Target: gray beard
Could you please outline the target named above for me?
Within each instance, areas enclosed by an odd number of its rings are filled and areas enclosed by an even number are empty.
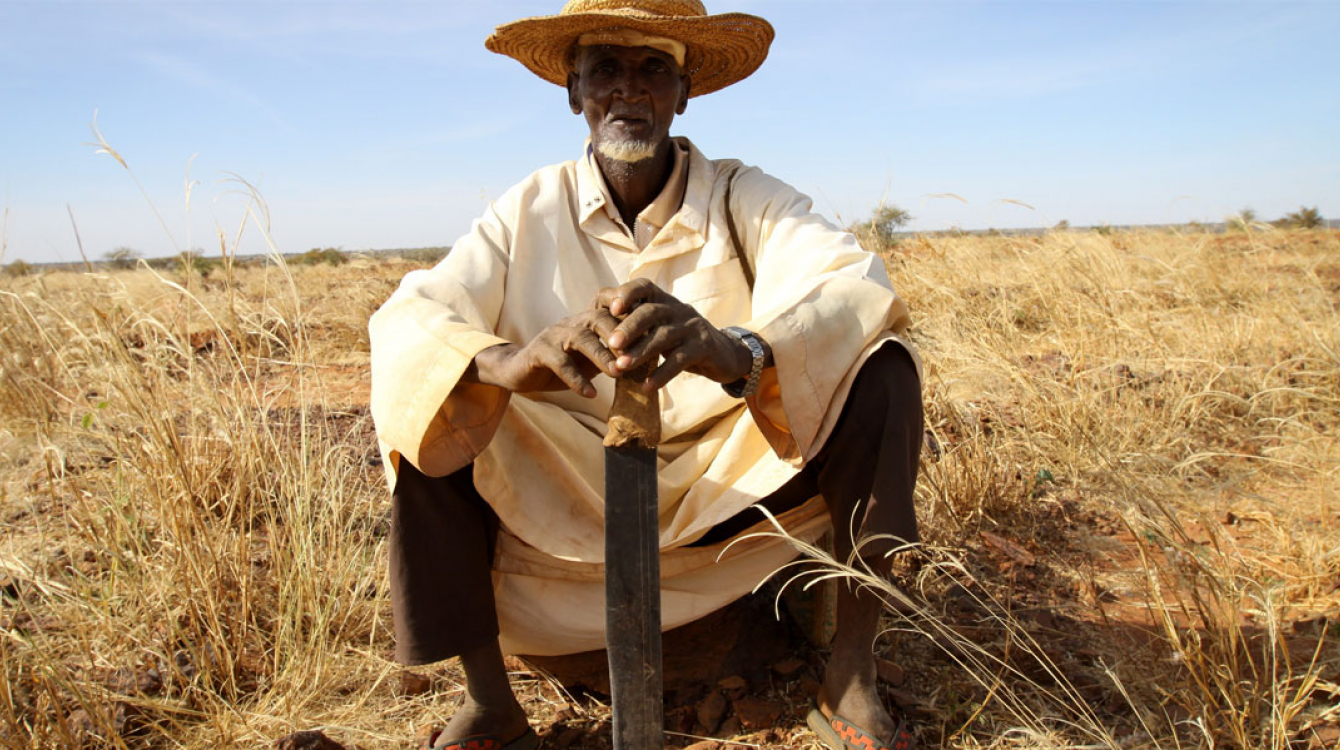
[[[649,141],[629,140],[627,141],[605,142],[598,143],[596,148],[606,159],[631,164],[640,162],[652,158],[656,151],[656,145]]]

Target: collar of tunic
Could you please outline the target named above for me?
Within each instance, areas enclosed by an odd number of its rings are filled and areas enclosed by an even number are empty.
[[[702,246],[704,242],[715,172],[714,165],[685,138],[675,136],[676,164],[660,195],[638,217],[638,225],[645,222],[656,228],[648,232],[645,245],[640,243],[620,219],[588,144],[583,157],[576,162],[578,218],[582,230],[604,243],[638,255],[634,268],[675,256]]]
[[[586,167],[591,173],[607,218],[633,239],[639,251],[644,249],[652,243],[661,230],[681,208],[687,185],[688,161],[688,149],[681,143],[673,142],[673,166],[665,184],[656,198],[637,215],[634,227],[629,228],[624,224],[588,139],[586,150]]]

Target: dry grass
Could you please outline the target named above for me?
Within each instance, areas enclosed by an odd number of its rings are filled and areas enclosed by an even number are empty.
[[[1234,235],[1054,234],[1038,239],[964,238],[908,240],[889,251],[891,276],[916,311],[916,337],[926,358],[929,431],[920,501],[930,564],[905,572],[880,650],[912,676],[892,698],[917,719],[924,743],[946,747],[1303,748],[1340,721],[1340,505],[1334,493],[1340,446],[1340,239],[1334,233],[1273,231]],[[398,697],[383,562],[385,491],[367,412],[366,319],[410,265],[360,260],[338,267],[219,269],[206,278],[139,270],[91,274],[55,273],[0,280],[0,745],[15,748],[87,745],[196,748],[264,744],[292,730],[321,727],[351,747],[405,747],[416,728],[449,714],[460,680],[452,669],[437,670],[437,689],[424,696]],[[536,680],[523,685],[522,696],[538,720],[570,702],[555,686]],[[788,732],[737,740],[804,747],[815,742],[799,722]],[[572,710],[598,719],[603,708],[583,703]]]

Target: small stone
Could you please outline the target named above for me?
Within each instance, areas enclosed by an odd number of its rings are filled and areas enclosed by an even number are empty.
[[[102,721],[97,721],[84,709],[75,710],[66,717],[66,728],[80,746],[90,746],[98,742],[98,738],[109,739],[103,736],[109,728],[114,736],[120,738],[129,738],[139,733],[144,724],[141,712],[135,707],[123,702],[118,701],[97,710]]]
[[[410,697],[422,695],[431,691],[433,684],[431,677],[406,670],[401,672],[395,694],[401,697]]]
[[[179,650],[174,653],[173,660],[178,671],[185,680],[193,680],[199,671],[191,655],[185,650]]]
[[[741,731],[741,722],[739,718],[735,716],[730,716],[723,721],[717,732],[718,736],[725,738],[731,738],[739,735]]]
[[[931,430],[925,430],[923,434],[923,453],[926,454],[931,462],[938,462],[941,458],[943,454],[943,449],[936,435]]]
[[[712,733],[719,727],[727,709],[726,699],[720,691],[712,691],[699,705],[697,709],[697,719],[708,734]]]
[[[277,740],[274,746],[276,750],[345,750],[344,746],[327,737],[324,733],[318,730],[307,730],[293,733]]]
[[[147,667],[136,672],[136,689],[142,694],[148,696],[157,695],[163,689],[163,681],[161,673],[156,669],[152,667]]]
[[[745,728],[755,731],[775,726],[785,708],[784,704],[779,701],[752,697],[745,697],[735,701],[733,705],[735,713]]]
[[[718,686],[725,690],[742,690],[747,688],[747,683],[744,678],[737,675],[731,675],[718,681]]]
[[[67,730],[73,739],[80,745],[89,744],[97,733],[97,728],[91,717],[85,709],[77,709],[68,715],[65,722]]]
[[[876,659],[875,663],[878,679],[894,687],[899,687],[905,682],[905,670],[899,665],[893,662],[882,659]]]
[[[1312,728],[1309,732],[1309,739],[1308,750],[1334,750],[1340,747],[1340,725],[1331,724]]]
[[[151,696],[156,695],[162,690],[163,684],[161,673],[152,667],[144,667],[136,669],[123,668],[113,671],[106,680],[107,687],[115,692],[126,695],[138,695]]]
[[[773,665],[773,670],[782,677],[790,677],[805,667],[805,662],[800,659],[792,657],[779,662]]]

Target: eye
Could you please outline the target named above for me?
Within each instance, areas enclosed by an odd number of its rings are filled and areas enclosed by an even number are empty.
[[[617,62],[611,58],[602,58],[595,61],[591,66],[591,73],[602,74],[607,75],[617,73],[619,67]]]

